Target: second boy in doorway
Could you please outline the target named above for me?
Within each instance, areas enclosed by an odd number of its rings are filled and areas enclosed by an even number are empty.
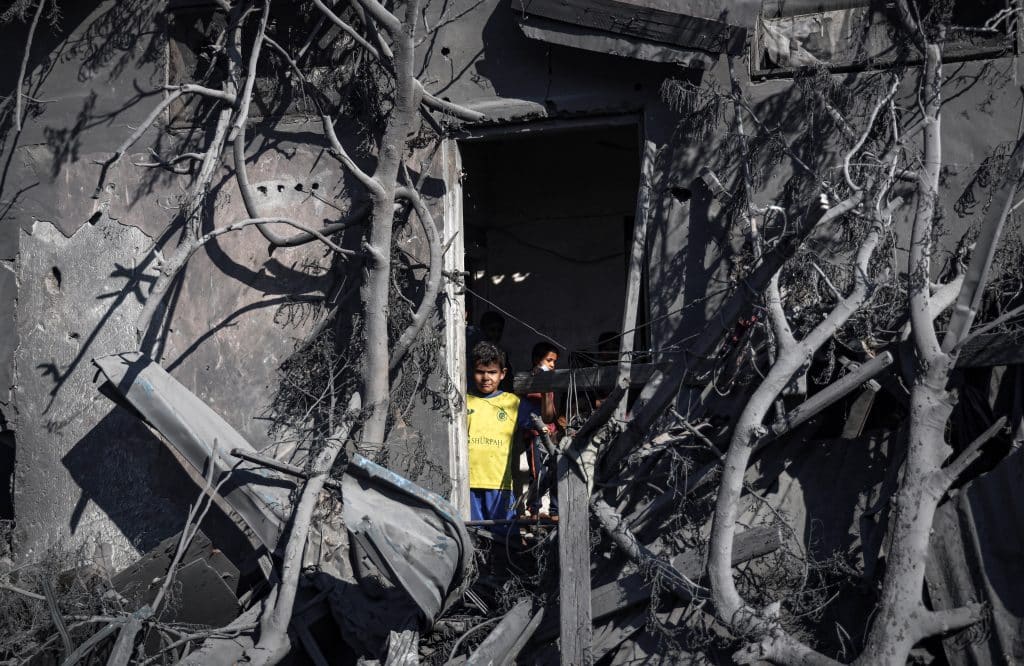
[[[531,424],[524,431],[527,454],[531,475],[531,484],[529,506],[530,513],[537,518],[541,515],[542,497],[538,492],[543,480],[549,478],[553,481],[552,462],[545,447],[541,440],[541,433]],[[557,441],[556,434],[557,411],[553,392],[528,394],[522,401],[530,407],[530,412],[541,416],[553,441]],[[542,341],[535,345],[531,353],[532,373],[549,372],[554,370],[558,359],[558,348],[550,342]],[[557,484],[551,483],[549,513],[552,518],[558,515]]]

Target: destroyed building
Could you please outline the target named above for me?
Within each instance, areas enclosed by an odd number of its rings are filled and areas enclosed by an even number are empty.
[[[576,662],[558,593],[500,609],[516,629],[484,649],[518,652],[526,662],[677,663],[681,655],[731,664],[720,627],[692,639],[696,591],[705,589],[716,467],[749,395],[775,358],[766,300],[737,305],[737,295],[769,289],[766,255],[806,262],[787,293],[805,300],[788,314],[802,335],[819,305],[855,282],[832,284],[854,253],[829,244],[862,240],[847,219],[808,233],[853,181],[879,178],[864,162],[887,163],[873,141],[915,146],[927,135],[926,48],[892,27],[905,2],[629,0],[423,0],[416,28],[412,71],[425,99],[396,182],[418,191],[434,226],[396,225],[390,260],[402,270],[392,301],[433,304],[399,368],[388,368],[392,393],[383,450],[364,451],[355,435],[347,446],[355,462],[341,481],[420,508],[401,523],[436,530],[453,548],[430,584],[401,584],[431,622],[460,603],[469,519],[466,423],[467,330],[486,310],[501,311],[518,393],[553,389],[575,398],[627,386],[610,420],[622,426],[589,470],[602,485],[571,507],[598,520],[574,521],[576,583],[586,586],[585,650]],[[388,112],[371,108],[373,66],[350,55],[362,45],[386,54],[388,40],[368,29],[378,8],[401,18],[406,3],[346,2],[220,2],[201,0],[50,1],[14,3],[2,29],[13,56],[4,68],[2,219],[0,227],[0,436],[11,562],[29,562],[58,545],[138,576],[182,530],[204,482],[204,459],[279,460],[277,485],[305,464],[305,451],[281,430],[280,404],[287,365],[336,319],[360,315],[361,264],[325,257],[324,244],[273,240],[314,230],[353,255],[366,250],[361,225],[375,201],[356,169],[371,169],[383,147],[367,134]],[[886,325],[859,323],[860,339],[832,337],[778,396],[748,472],[733,561],[754,579],[800,550],[828,594],[806,596],[792,615],[812,617],[818,628],[803,638],[843,662],[860,655],[893,538],[888,504],[900,482],[916,357],[896,315]],[[965,343],[955,361],[960,390],[947,435],[956,452],[999,423],[999,436],[937,509],[924,581],[931,610],[985,603],[984,627],[931,636],[915,656],[958,664],[1024,661],[1021,561],[1021,386],[1019,338],[998,327]],[[1013,5],[955,0],[942,4],[943,36],[941,163],[931,275],[938,295],[970,263],[980,225],[1003,209],[1002,291],[988,318],[1019,305],[1012,281],[1022,237],[1016,205],[1003,196],[1019,162],[1022,94],[1017,71],[1021,32]],[[299,75],[283,57],[232,75],[254,100],[211,176],[200,234],[247,220],[289,218],[297,227],[255,225],[206,239],[178,266],[174,257],[191,231],[182,215],[222,109],[238,107],[242,92],[191,95],[189,84],[219,89],[229,77],[209,74],[230,47],[210,45],[242,4],[252,14],[238,31],[246,58],[260,25],[303,65]],[[266,507],[296,500],[239,491],[254,512],[246,515],[225,491],[203,524],[206,548],[231,561],[218,570],[272,579],[270,557],[285,522],[260,529]],[[891,254],[911,245],[916,182],[928,161],[909,157],[891,172]],[[528,376],[530,346],[543,337],[564,349],[562,369],[542,378]],[[336,130],[357,168],[340,159],[306,85],[342,110]],[[346,538],[371,552],[383,538],[353,515]],[[256,608],[237,579],[228,585],[229,615]],[[482,600],[461,631],[499,617],[493,600]],[[667,387],[674,390],[655,418],[632,420]],[[589,549],[612,514],[629,528]],[[595,348],[604,331],[614,331],[617,350],[606,364]],[[881,279],[870,287],[880,311],[895,301]],[[328,17],[331,9],[364,32],[356,39]],[[370,640],[342,658],[382,655]],[[320,637],[295,639],[313,662]],[[568,569],[570,554],[541,534]],[[902,254],[891,270],[910,272]]]

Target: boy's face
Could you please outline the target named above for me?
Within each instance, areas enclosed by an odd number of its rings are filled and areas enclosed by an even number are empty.
[[[549,351],[536,362],[536,367],[543,368],[549,371],[554,370],[556,364],[558,359],[558,354],[553,351]]]
[[[482,394],[488,395],[498,390],[499,384],[504,379],[506,372],[495,362],[489,364],[479,363],[475,365],[473,373],[474,382],[477,390]]]

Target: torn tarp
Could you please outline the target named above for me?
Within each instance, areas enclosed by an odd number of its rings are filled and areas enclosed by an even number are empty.
[[[354,453],[341,480],[342,516],[336,524],[320,525],[307,550],[319,554],[315,564],[334,587],[332,598],[334,608],[356,605],[364,611],[357,617],[338,617],[347,639],[364,645],[373,652],[396,624],[416,616],[427,626],[458,594],[473,556],[469,536],[449,501]],[[215,483],[232,474],[219,492],[231,509],[245,522],[268,550],[277,551],[281,533],[291,513],[291,495],[297,479],[233,456],[234,450],[255,454],[256,450],[225,420],[149,358],[134,351],[93,360],[109,381],[105,392],[123,400],[157,431],[176,454],[202,473],[214,457]],[[404,610],[393,607],[403,599],[414,603]],[[386,602],[389,607],[373,608]]]

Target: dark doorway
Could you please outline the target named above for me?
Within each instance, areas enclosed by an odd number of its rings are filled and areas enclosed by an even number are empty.
[[[501,343],[509,355],[515,373],[530,369],[530,349],[543,337],[531,327],[574,352],[573,358],[560,358],[560,367],[591,364],[601,332],[621,330],[640,169],[637,125],[624,125],[604,128],[538,132],[527,137],[518,135],[461,142],[467,282],[466,302],[471,324],[479,324],[481,316],[489,310],[504,310],[506,323]],[[645,348],[646,337],[638,334],[637,348]]]

